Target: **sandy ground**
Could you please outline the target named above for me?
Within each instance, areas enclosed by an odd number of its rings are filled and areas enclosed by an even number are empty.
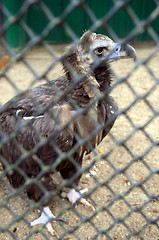
[[[69,223],[61,225],[53,223],[54,227],[63,240],[69,240],[80,239],[84,240],[93,239],[103,240],[110,239],[116,239],[120,240],[128,238],[132,240],[144,239],[147,240],[155,240],[159,239],[159,204],[158,200],[159,192],[159,175],[154,171],[159,170],[159,135],[158,127],[159,125],[159,116],[150,108],[150,104],[155,112],[159,111],[159,88],[154,78],[149,74],[153,70],[154,77],[159,79],[159,52],[147,63],[148,69],[143,65],[139,65],[126,81],[119,84],[113,89],[111,94],[116,100],[120,110],[126,109],[126,114],[121,114],[116,121],[114,126],[110,133],[98,147],[97,156],[91,154],[85,157],[83,167],[88,166],[95,157],[97,161],[91,169],[83,175],[79,187],[81,189],[87,187],[92,194],[88,199],[95,207],[97,211],[94,212],[84,206],[79,204],[75,210],[71,208],[67,200],[62,200],[58,197],[52,202],[51,209],[54,214],[63,218]],[[50,235],[45,229],[41,232],[37,232],[37,226],[32,229],[29,226],[29,222],[37,218],[40,213],[38,209],[32,210],[27,209],[30,203],[21,193],[21,196],[14,196],[14,193],[7,201],[8,192],[13,191],[5,178],[1,174],[0,189],[0,228],[6,228],[5,232],[0,234],[0,240],[23,239],[37,240],[48,239],[57,239]],[[7,73],[10,84],[4,77],[0,82],[0,103],[3,104],[12,97],[19,91],[32,87],[40,82],[34,82],[36,74],[42,76],[51,65],[53,59],[43,47],[36,47],[25,57],[25,62],[31,66],[32,70],[29,70],[25,64],[21,62],[14,64]],[[135,66],[132,60],[122,60],[112,64],[112,68],[115,73],[117,78],[126,76]],[[135,47],[139,61],[145,59],[154,50],[154,46],[150,45],[140,45]],[[47,79],[52,79],[56,78],[62,74],[61,66],[58,64],[46,74]],[[56,52],[57,56],[61,55],[65,46],[54,46],[50,48]],[[124,141],[124,145],[118,146],[116,141]],[[109,152],[106,159],[101,157]],[[135,104],[129,108],[129,107],[134,100]],[[133,155],[137,159],[132,162]],[[68,233],[75,229],[73,234]],[[140,130],[133,130],[138,127]],[[11,222],[16,218],[15,223]],[[152,224],[153,220],[157,224]],[[99,234],[101,230],[104,234]],[[23,214],[24,218],[19,217]],[[139,99],[135,100],[138,95]]]

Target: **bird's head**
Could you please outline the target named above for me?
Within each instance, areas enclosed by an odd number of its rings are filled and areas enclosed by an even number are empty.
[[[127,44],[123,44],[121,45],[113,41],[108,37],[104,35],[100,34],[92,33],[90,31],[86,31],[81,38],[81,44],[79,48],[80,55],[84,58],[85,62],[88,61],[92,64],[96,62],[99,62],[99,64],[104,64],[105,62],[108,63],[117,60],[125,58],[133,58],[135,62],[136,58],[136,54],[135,50],[131,45]]]
[[[105,90],[107,86],[111,86],[111,75],[108,64],[113,61],[125,58],[132,58],[136,61],[136,54],[135,50],[132,46],[128,44],[124,44],[120,45],[121,44],[116,43],[106,36],[101,34],[98,34],[87,31],[82,36],[78,45],[74,47],[74,45],[68,50],[63,62],[62,62],[64,70],[66,74],[69,81],[76,78],[76,75],[82,79],[80,84],[84,84],[90,87],[86,87],[85,90],[90,97],[95,95],[89,92],[92,86],[101,91]]]

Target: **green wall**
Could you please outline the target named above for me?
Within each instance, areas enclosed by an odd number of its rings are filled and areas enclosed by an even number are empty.
[[[52,13],[54,17],[59,18],[62,16],[64,17],[64,21],[66,28],[61,24],[55,27],[50,31],[45,40],[50,43],[64,43],[68,42],[72,40],[69,36],[67,26],[69,26],[75,33],[78,37],[82,35],[83,32],[92,26],[92,22],[91,17],[83,7],[79,6],[74,9],[70,11],[69,5],[71,1],[67,0],[40,0],[41,4],[34,4],[29,7],[23,15],[22,19],[30,28],[36,36],[40,36],[48,25],[51,27],[54,26],[50,24],[50,18],[44,13],[43,8],[47,12],[48,10]],[[112,19],[105,24],[105,26],[99,28],[95,31],[109,35],[105,27],[108,26],[112,28],[119,38],[124,38],[134,29],[135,25],[133,21],[127,12],[124,7],[116,12]],[[6,37],[9,45],[13,48],[20,48],[24,47],[26,43],[30,40],[30,37],[20,25],[19,23],[15,23],[13,22],[6,32]],[[142,20],[146,19],[156,7],[154,0],[132,0],[129,4],[139,19]],[[113,6],[113,0],[87,0],[86,3],[93,12],[96,18],[100,19],[104,17],[110,10]],[[11,15],[17,15],[20,8],[24,2],[23,0],[16,0],[12,1],[8,0],[3,0],[2,3],[7,9]],[[135,37],[133,40],[136,41],[147,41],[152,40],[148,33],[146,29],[142,29]],[[150,24],[157,33],[159,33],[159,16]],[[4,13],[4,21],[7,21],[7,18]],[[68,15],[65,13],[69,12]]]

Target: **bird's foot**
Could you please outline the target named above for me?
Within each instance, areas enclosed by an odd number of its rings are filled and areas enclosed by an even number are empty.
[[[32,227],[33,226],[39,224],[44,224],[48,230],[51,234],[56,236],[58,239],[59,237],[57,233],[53,228],[51,224],[52,220],[53,221],[57,222],[59,220],[56,220],[55,216],[54,216],[49,208],[50,207],[45,207],[44,206],[43,211],[41,215],[38,219],[35,220],[30,223]]]
[[[75,203],[79,202],[90,208],[94,211],[95,211],[95,209],[93,205],[92,205],[87,201],[83,198],[82,199],[82,194],[88,191],[88,189],[86,188],[78,192],[74,189],[70,189],[68,193],[64,192],[61,193],[61,197],[64,198],[68,198],[68,200],[69,200],[71,204],[77,204]]]

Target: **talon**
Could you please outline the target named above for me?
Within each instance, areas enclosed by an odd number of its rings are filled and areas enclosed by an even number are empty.
[[[94,206],[89,203],[88,201],[81,197],[82,194],[88,191],[88,188],[86,188],[78,192],[75,191],[75,189],[70,189],[70,191],[68,193],[64,192],[61,193],[61,197],[64,198],[68,198],[68,200],[69,200],[71,204],[76,204],[78,201],[84,205],[90,208],[94,211],[95,211],[95,210]]]
[[[54,234],[57,238],[58,239],[59,239],[59,235],[57,233],[53,228],[50,222],[46,224],[46,226],[49,232],[54,236]]]
[[[68,221],[64,219],[56,219],[57,222],[62,222],[68,224]]]
[[[94,206],[87,201],[83,198],[81,198],[80,200],[80,204],[81,203],[86,206],[90,208],[94,211],[95,211],[95,210]]]
[[[56,219],[55,217],[50,210],[49,207],[44,207],[43,211],[41,215],[38,219],[35,220],[30,223],[32,227],[33,226],[39,224],[44,224],[49,232],[53,235],[57,237],[59,240],[59,236],[52,226],[51,223],[51,221],[57,222],[60,221],[66,221],[63,219]]]

